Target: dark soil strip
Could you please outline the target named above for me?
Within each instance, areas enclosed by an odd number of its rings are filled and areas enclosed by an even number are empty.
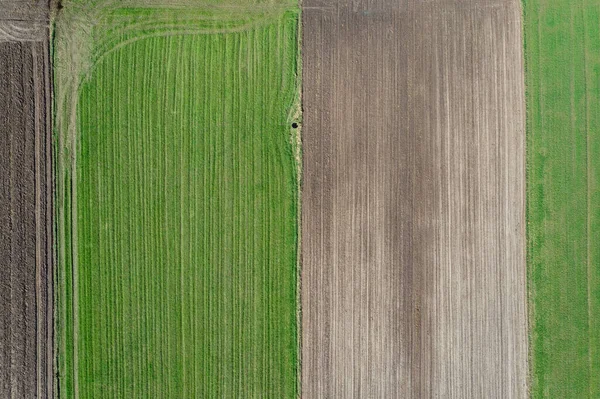
[[[364,1],[330,2],[307,0],[303,4],[303,75],[302,314],[302,389],[304,398],[330,397],[335,398],[513,398],[526,396],[527,353],[524,234],[524,101],[521,46],[520,4],[516,1],[432,1],[428,2]]]
[[[51,221],[51,181],[49,113],[48,50],[47,41],[36,40],[32,41],[0,41],[0,293],[0,398],[21,398],[50,397],[52,390],[52,336],[51,247],[50,243]]]

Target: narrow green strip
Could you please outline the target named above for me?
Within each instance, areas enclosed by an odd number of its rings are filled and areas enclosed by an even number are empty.
[[[600,398],[600,242],[600,2],[580,0],[527,0],[524,4],[524,23],[527,97],[527,202],[531,372],[531,394],[533,398]]]
[[[135,9],[83,11],[72,2],[58,15],[54,44],[56,100],[58,272],[57,281],[57,332],[60,397],[103,398],[295,398],[298,394],[297,256],[298,234],[298,168],[296,131],[291,126],[298,117],[298,6],[272,11],[253,10]],[[101,22],[85,26],[86,17]]]

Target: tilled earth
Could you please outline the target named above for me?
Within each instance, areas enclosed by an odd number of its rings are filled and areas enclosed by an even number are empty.
[[[520,398],[526,396],[527,349],[524,229],[524,101],[520,3],[514,0],[401,2],[393,1],[340,1],[335,5],[317,0],[303,2],[303,94],[302,347],[302,391],[304,397],[361,398],[441,397],[448,398]]]
[[[0,180],[0,333],[0,398],[30,398],[52,396],[52,336],[51,247],[49,241],[51,230],[51,181],[49,111],[48,39],[44,21],[48,11],[34,2],[0,2]]]

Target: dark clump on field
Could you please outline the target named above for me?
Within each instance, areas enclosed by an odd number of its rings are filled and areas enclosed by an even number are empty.
[[[0,398],[52,398],[52,337],[51,246],[49,240],[51,229],[50,142],[49,117],[48,46],[47,37],[34,38],[42,30],[37,20],[28,31],[28,22],[21,19],[44,14],[25,6],[21,8],[0,2],[0,27],[3,35],[0,39],[0,301]],[[7,15],[16,17],[8,20]]]

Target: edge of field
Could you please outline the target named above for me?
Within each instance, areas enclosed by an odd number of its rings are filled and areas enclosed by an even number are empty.
[[[527,38],[527,6],[528,0],[521,0],[520,4],[521,10],[522,39],[523,57],[524,89],[525,103],[525,146],[524,150],[525,162],[525,166],[524,170],[525,174],[525,247],[526,276],[527,304],[526,308],[527,316],[527,334],[528,344],[527,363],[528,361],[526,378],[527,388],[527,396],[531,397],[533,378],[533,347],[531,344],[531,333],[533,324],[532,317],[534,303],[531,294],[531,289],[529,263],[530,248],[529,245],[529,226],[530,204],[528,200],[529,186],[529,181],[528,177],[530,173],[529,162],[530,149],[529,142],[529,98],[530,94],[527,76],[529,65],[529,60],[527,54],[528,45]]]
[[[301,55],[303,34],[302,23],[302,0],[299,0],[297,21],[297,35],[296,74],[297,96],[294,107],[295,111],[294,120],[298,122],[298,127],[292,137],[296,159],[297,193],[296,191],[297,210],[296,214],[297,232],[296,255],[296,302],[297,324],[296,331],[297,353],[297,374],[296,378],[297,390],[297,398],[302,398],[302,308],[301,304],[302,282],[302,231],[301,227],[302,221],[302,191],[303,177],[302,173],[303,169],[302,158],[302,117],[303,113],[302,100],[303,91],[302,82],[302,59]]]

